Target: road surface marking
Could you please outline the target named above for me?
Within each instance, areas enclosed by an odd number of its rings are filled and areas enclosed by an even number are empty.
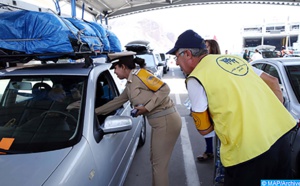
[[[175,96],[176,104],[181,105],[181,102],[179,94],[175,94]]]
[[[180,135],[181,139],[182,150],[183,152],[183,156],[185,171],[187,179],[187,186],[196,186],[194,185],[200,186],[200,183],[198,174],[196,166],[192,149],[188,132],[185,119],[184,117],[181,117],[182,123],[182,127]]]

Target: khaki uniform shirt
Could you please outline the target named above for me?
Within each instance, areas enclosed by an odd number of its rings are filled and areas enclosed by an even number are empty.
[[[95,109],[96,115],[104,115],[109,113],[119,108],[126,102],[129,100],[134,107],[140,104],[144,105],[149,112],[144,115],[149,116],[157,112],[159,112],[171,107],[175,105],[169,96],[170,90],[169,85],[164,84],[158,91],[154,92],[151,90],[133,73],[137,70],[133,69],[128,77],[125,89],[120,96],[116,97],[111,101],[102,106]]]

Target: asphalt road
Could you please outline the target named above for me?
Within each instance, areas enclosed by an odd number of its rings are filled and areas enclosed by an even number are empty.
[[[205,162],[198,162],[196,157],[205,151],[205,139],[197,131],[195,127],[189,111],[184,104],[185,101],[188,97],[184,82],[185,78],[180,68],[176,66],[172,66],[167,74],[164,75],[163,79],[170,87],[171,91],[170,95],[174,102],[181,116],[182,122],[182,129],[174,149],[169,166],[169,174],[170,186],[212,186],[213,184],[214,160],[209,160]],[[149,125],[147,125],[147,136],[145,145],[137,150],[132,164],[124,184],[124,186],[151,186],[152,182],[150,158],[150,133],[151,129]]]

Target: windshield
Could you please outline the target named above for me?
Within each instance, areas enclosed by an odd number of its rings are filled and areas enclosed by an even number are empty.
[[[298,102],[300,102],[300,65],[295,65],[291,66],[288,66],[286,67],[288,76],[289,76],[291,85],[294,91],[295,95],[297,98]]]
[[[157,65],[155,60],[153,54],[140,54],[135,56],[145,59],[146,67],[156,67]]]
[[[46,76],[19,77],[7,77],[0,79],[0,141],[0,154],[18,153],[25,152],[37,152],[50,150],[68,147],[75,142],[78,134],[79,124],[79,117],[80,109],[76,108],[69,108],[68,104],[81,100],[85,84],[85,78],[76,76]]]

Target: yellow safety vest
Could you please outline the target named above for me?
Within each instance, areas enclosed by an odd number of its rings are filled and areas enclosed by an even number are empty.
[[[188,78],[196,78],[201,83],[205,90],[208,101],[208,106],[214,125],[214,130],[220,139],[221,143],[220,153],[222,162],[225,167],[236,165],[256,157],[265,152],[282,136],[295,126],[296,122],[290,113],[286,109],[267,85],[253,70],[247,62],[238,56],[222,55],[209,55],[204,57],[189,76]]]

